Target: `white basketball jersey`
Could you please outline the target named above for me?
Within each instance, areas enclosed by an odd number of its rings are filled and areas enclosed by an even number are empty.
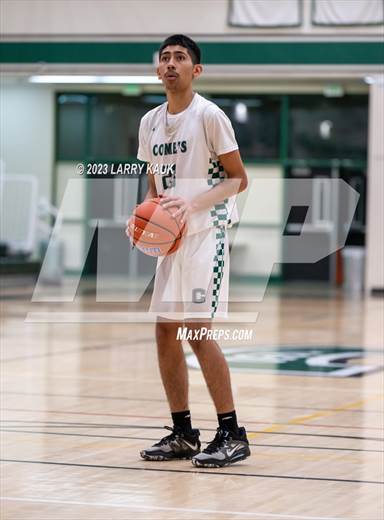
[[[140,122],[138,159],[151,164],[155,180],[157,193],[170,196],[177,195],[189,201],[210,189],[225,178],[225,172],[217,156],[239,149],[230,120],[218,106],[196,93],[190,104],[183,112],[173,115],[167,112],[167,102],[146,113]],[[218,227],[228,227],[238,221],[235,195],[217,204],[211,208],[191,215],[188,224],[188,234],[193,234],[213,226]]]

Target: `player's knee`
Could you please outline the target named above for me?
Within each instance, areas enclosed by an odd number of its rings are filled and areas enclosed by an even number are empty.
[[[190,339],[188,341],[194,353],[197,354],[202,351],[204,347],[206,344],[206,340],[200,339]]]
[[[162,322],[158,322],[156,325],[156,340],[158,345],[160,346],[172,344],[177,340],[177,336],[178,324],[174,323]]]

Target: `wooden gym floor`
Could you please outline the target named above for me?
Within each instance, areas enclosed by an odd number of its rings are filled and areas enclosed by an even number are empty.
[[[361,377],[336,378],[243,371],[231,371],[239,419],[248,431],[253,456],[245,461],[223,469],[197,470],[188,461],[146,462],[140,459],[139,451],[168,433],[162,427],[171,423],[158,373],[152,323],[50,323],[25,321],[33,306],[24,285],[13,291],[8,287],[2,307],[2,518],[7,520],[126,519],[215,519],[379,520],[383,507],[383,419],[382,410],[383,372],[379,370]],[[270,288],[263,302],[253,306],[260,313],[257,322],[244,324],[247,329],[253,329],[253,340],[245,342],[223,341],[223,348],[261,347],[273,350],[277,346],[335,346],[360,347],[377,353],[358,362],[381,365],[383,300],[378,298],[362,299],[320,289],[301,289],[294,286],[288,289]],[[215,413],[200,371],[190,369],[190,400],[194,426],[200,428],[203,442],[212,439],[216,426]],[[95,309],[93,296],[81,295],[66,309],[80,313]],[[240,328],[240,324],[219,324],[218,328]],[[53,304],[39,304],[39,310],[51,311]],[[64,308],[65,304],[56,304],[55,310]],[[114,304],[108,304],[108,310],[113,312]]]

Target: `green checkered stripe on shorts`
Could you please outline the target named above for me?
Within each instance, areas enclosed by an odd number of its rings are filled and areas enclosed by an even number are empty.
[[[226,233],[225,228],[221,227],[216,230],[216,253],[214,257],[213,270],[213,287],[211,307],[211,318],[214,318],[218,306],[221,284],[223,276],[224,266],[225,237]]]
[[[213,226],[218,227],[223,226],[229,223],[228,220],[228,214],[227,207],[228,199],[224,199],[223,203],[216,204],[210,212],[212,218]],[[224,168],[219,161],[215,161],[211,158],[210,160],[208,172],[208,185],[213,186],[217,185],[224,180],[225,176]]]

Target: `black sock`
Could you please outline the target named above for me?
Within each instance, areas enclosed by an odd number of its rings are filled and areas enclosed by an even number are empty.
[[[185,431],[188,431],[192,429],[191,418],[190,410],[186,410],[184,411],[171,413],[172,418],[174,426],[177,426],[181,428]]]
[[[225,413],[217,415],[220,428],[227,430],[229,430],[234,433],[238,435],[238,427],[236,413],[234,409],[232,412]]]

